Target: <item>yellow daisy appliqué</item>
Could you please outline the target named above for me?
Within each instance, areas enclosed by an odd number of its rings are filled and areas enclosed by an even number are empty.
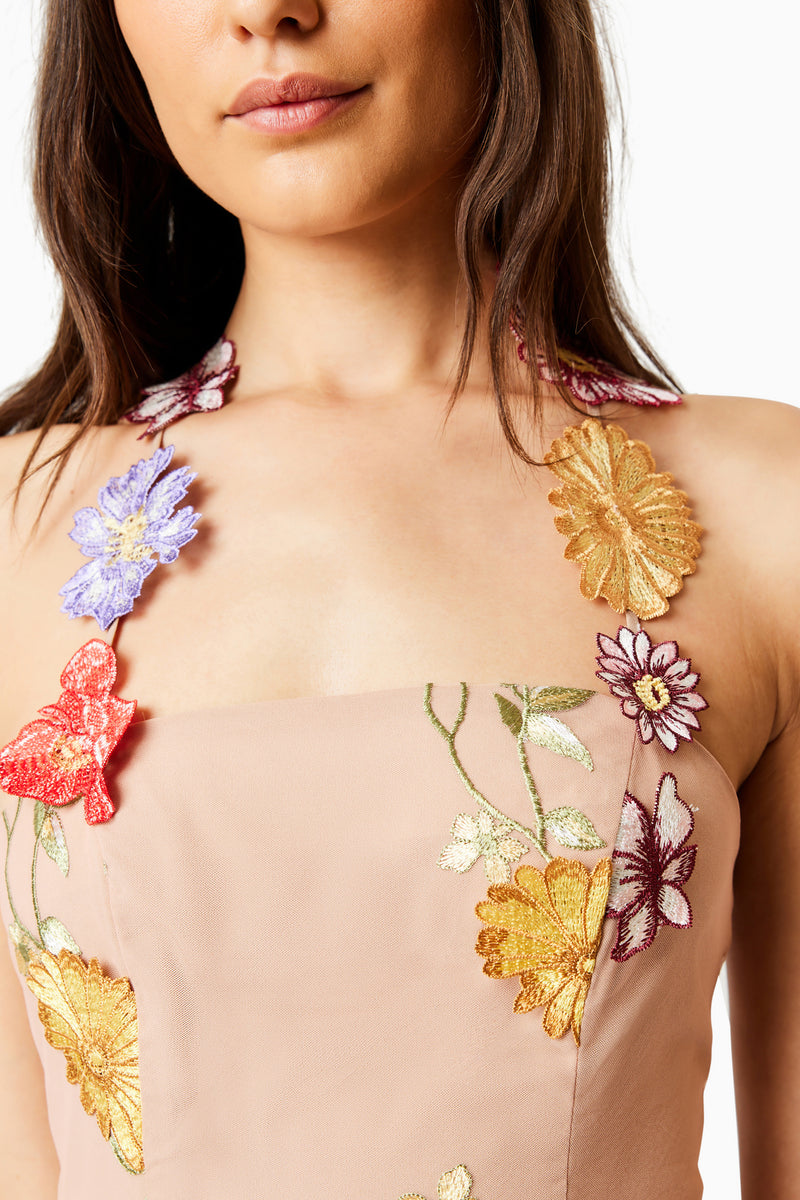
[[[569,538],[564,557],[581,564],[581,591],[587,599],[605,598],[618,615],[630,610],[643,620],[663,615],[669,608],[669,599],[682,589],[683,577],[693,573],[700,550],[700,526],[692,520],[685,493],[672,486],[672,475],[656,472],[652,453],[644,441],[630,439],[622,428],[592,418],[566,430],[545,456],[544,461],[563,486],[550,492],[549,501],[562,512],[555,518],[556,529]]]
[[[473,1182],[471,1174],[464,1165],[459,1165],[454,1169],[442,1175],[438,1183],[437,1200],[475,1200],[472,1196],[472,1188]],[[399,1200],[425,1200],[425,1198],[415,1193],[402,1196]]]
[[[28,968],[26,983],[39,1002],[38,1010],[48,1043],[65,1054],[67,1081],[79,1085],[81,1102],[86,1113],[95,1116],[103,1137],[111,1142],[121,1162],[133,1173],[143,1172],[141,1101],[138,1064],[138,1027],[136,1002],[128,979],[112,979],[104,973],[95,958],[87,965],[71,951],[62,948],[57,958],[46,950]]]
[[[487,899],[476,906],[477,915],[489,926],[480,932],[475,948],[478,954],[485,957],[484,972],[494,979],[519,975],[522,988],[515,999],[514,1012],[523,1013],[544,1006],[543,1027],[550,1038],[561,1038],[571,1027],[576,1044],[580,1044],[580,1032],[585,1003],[595,965],[612,873],[612,859],[602,858],[591,873],[580,861],[555,857],[543,871],[525,864],[516,869],[513,884],[490,886]]]

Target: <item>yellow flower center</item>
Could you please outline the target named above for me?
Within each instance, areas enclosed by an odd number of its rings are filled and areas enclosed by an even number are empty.
[[[89,1070],[97,1077],[103,1079],[108,1073],[108,1066],[106,1058],[102,1051],[97,1047],[93,1045],[88,1048],[84,1055],[84,1060]]]
[[[68,774],[73,774],[91,765],[93,761],[91,754],[85,752],[78,739],[62,734],[56,740],[49,754],[50,760],[59,771]]]
[[[108,545],[108,557],[111,562],[140,562],[150,557],[153,552],[151,547],[141,540],[148,526],[148,520],[143,506],[134,514],[130,514],[120,523],[109,517],[104,519],[104,523],[111,535]]]
[[[583,975],[588,976],[592,976],[595,966],[595,960],[594,956],[588,955],[584,955],[577,959],[575,966],[575,973],[580,976]]]
[[[600,524],[604,526],[606,530],[617,538],[627,540],[631,538],[633,533],[630,519],[620,504],[620,497],[618,493],[610,492],[598,497],[598,517]]]
[[[663,680],[647,674],[633,684],[635,692],[646,709],[651,712],[660,712],[669,705],[671,696]]]

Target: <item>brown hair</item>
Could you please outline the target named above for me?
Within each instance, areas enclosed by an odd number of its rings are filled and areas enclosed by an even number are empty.
[[[63,286],[63,302],[56,340],[39,370],[0,406],[0,433],[39,429],[39,436],[22,474],[28,478],[44,435],[58,423],[75,422],[78,427],[62,451],[36,466],[55,465],[48,496],[71,450],[92,426],[116,423],[144,386],[173,377],[196,363],[222,331],[236,299],[245,265],[239,222],[199,190],[179,168],[165,142],[141,78],[121,35],[112,0],[48,0],[35,113],[34,198],[44,237]],[[591,0],[474,0],[483,50],[484,74],[480,131],[460,200],[456,230],[459,259],[468,290],[468,313],[450,410],[465,387],[484,301],[478,265],[488,237],[501,264],[488,316],[493,378],[500,419],[511,448],[526,462],[532,462],[519,439],[509,405],[509,316],[519,307],[526,344],[537,348],[556,372],[558,349],[604,360],[622,372],[655,384],[675,383],[626,310],[611,265],[609,250],[609,124],[604,74]],[[541,388],[533,354],[529,366],[533,411]]]

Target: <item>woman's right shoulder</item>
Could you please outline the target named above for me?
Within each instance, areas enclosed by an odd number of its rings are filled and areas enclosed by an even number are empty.
[[[129,424],[93,428],[84,434],[64,461],[59,477],[48,494],[59,458],[79,431],[76,424],[59,424],[50,429],[38,445],[40,433],[37,429],[0,436],[0,569],[25,549],[43,548],[56,532],[71,529],[71,516],[82,504],[93,503],[100,488],[132,452],[131,445],[135,435]],[[23,475],[30,467],[33,473],[21,484]],[[131,459],[120,469],[125,470]]]

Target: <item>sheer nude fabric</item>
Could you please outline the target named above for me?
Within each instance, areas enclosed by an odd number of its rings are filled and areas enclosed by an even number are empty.
[[[46,1079],[50,1120],[62,1167],[59,1200],[322,1200],[396,1200],[409,1192],[434,1200],[441,1175],[462,1163],[471,1171],[476,1200],[694,1200],[702,1191],[698,1170],[703,1090],[710,1059],[712,991],[729,942],[734,861],[740,832],[736,793],[720,765],[698,744],[683,744],[676,755],[639,741],[616,701],[599,693],[564,717],[592,754],[594,770],[535,745],[528,749],[532,771],[546,807],[573,804],[590,817],[607,849],[563,852],[591,867],[614,847],[626,790],[651,811],[662,772],[675,772],[681,797],[695,814],[696,867],[686,887],[694,915],[691,929],[660,928],[652,945],[622,964],[610,959],[618,924],[606,919],[577,1048],[571,1033],[553,1040],[542,1030],[542,1012],[514,1013],[519,978],[490,979],[474,946],[481,924],[474,910],[489,886],[481,860],[461,875],[437,865],[457,813],[476,811],[442,739],[425,713],[421,687],[354,695],[274,701],[144,721],[130,728],[106,772],[118,812],[106,825],[88,827],[79,804],[60,811],[72,859],[67,879],[48,861],[39,868],[40,908],[59,915],[88,956],[97,956],[107,973],[130,978],[138,1005],[145,1173],[127,1175],[65,1077],[64,1056],[45,1042],[32,996],[22,984]],[[513,738],[500,719],[493,685],[470,686],[468,718],[457,735],[460,757],[475,784],[521,823],[532,817]],[[29,920],[32,830],[28,821],[8,864],[12,893]],[[451,724],[461,696],[457,683],[433,687],[435,711]],[[0,895],[3,923],[12,920],[5,895]]]

